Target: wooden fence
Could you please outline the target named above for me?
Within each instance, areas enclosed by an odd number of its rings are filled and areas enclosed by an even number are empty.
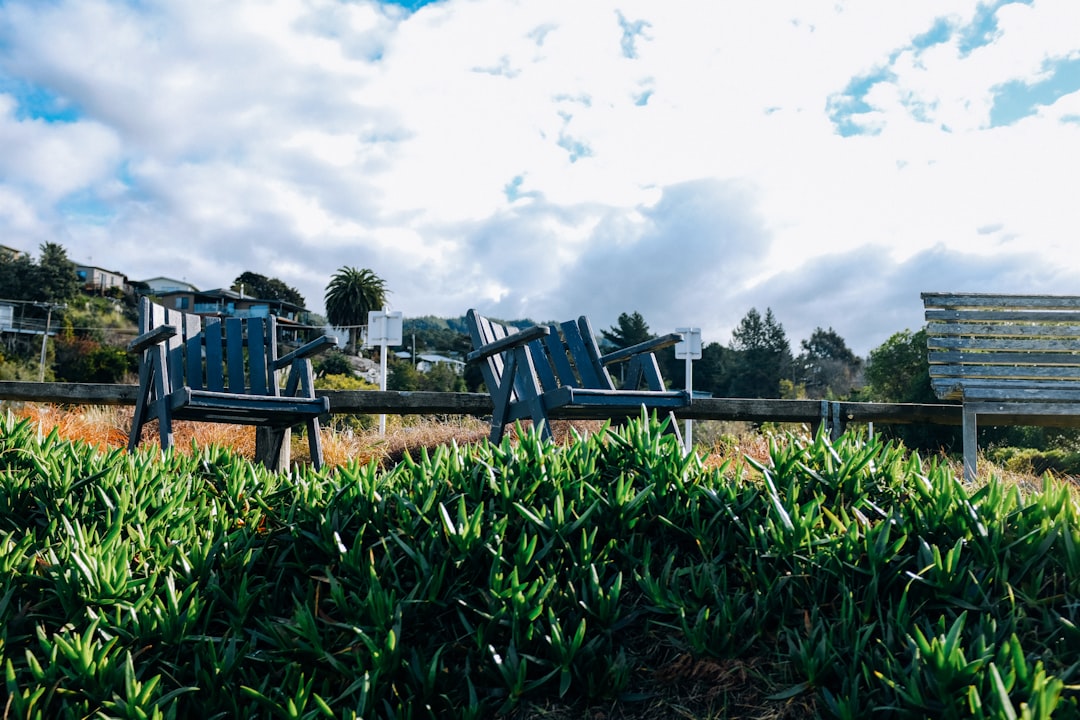
[[[824,422],[836,433],[849,423],[911,424],[916,423],[958,425],[962,422],[960,405],[875,403],[835,401],[726,398],[695,399],[689,408],[675,412],[679,419],[806,423],[815,426]],[[470,393],[321,390],[316,393],[330,398],[331,414],[437,414],[484,416],[492,413],[492,404],[488,394]],[[134,405],[138,387],[134,385],[0,381],[0,400],[80,405]],[[572,410],[552,412],[552,418],[606,418]],[[1001,424],[1031,424],[1030,419],[1017,417]]]

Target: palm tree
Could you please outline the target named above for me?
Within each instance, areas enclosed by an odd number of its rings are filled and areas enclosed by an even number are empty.
[[[356,353],[356,338],[360,326],[366,324],[369,311],[380,309],[384,306],[388,292],[385,288],[385,281],[369,269],[359,269],[352,267],[342,267],[332,277],[325,294],[326,317],[332,326],[349,328],[352,353]]]

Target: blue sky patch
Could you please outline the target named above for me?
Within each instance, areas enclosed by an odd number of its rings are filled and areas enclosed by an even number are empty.
[[[875,84],[895,79],[895,74],[886,68],[881,68],[862,76],[853,78],[842,92],[829,98],[827,112],[840,135],[844,137],[861,134],[877,134],[875,130],[868,129],[859,123],[859,116],[871,112],[873,108],[866,102],[865,98]]]
[[[938,18],[931,29],[925,33],[917,36],[912,40],[912,47],[918,50],[922,50],[932,46],[948,42],[951,38],[953,33],[953,25],[945,18]]]
[[[621,12],[617,12],[618,21],[623,33],[620,42],[623,56],[629,59],[634,59],[638,57],[636,45],[637,39],[644,36],[644,32],[646,28],[651,27],[651,24],[644,20],[630,21],[625,18]]]
[[[1011,81],[995,87],[994,103],[990,113],[990,127],[1009,125],[1021,119],[1035,114],[1040,106],[1048,106],[1064,95],[1080,90],[1080,57],[1068,59],[1059,59],[1044,62],[1043,71],[1049,75],[1047,78],[1031,84],[1019,80]]]
[[[57,210],[59,214],[67,219],[93,225],[104,225],[115,216],[115,208],[105,202],[91,190],[81,190],[67,196],[57,204]]]
[[[383,4],[401,7],[414,12],[422,7],[430,4],[434,4],[437,0],[383,0]]]
[[[977,6],[974,18],[971,23],[964,27],[959,29],[957,47],[962,57],[969,55],[973,50],[990,44],[999,35],[999,29],[996,12],[1002,7],[1011,4],[1020,4],[1031,5],[1032,0],[996,0],[988,3],[981,3]]]
[[[559,146],[568,151],[570,162],[573,163],[584,157],[590,157],[593,153],[591,147],[584,142],[563,133],[561,134],[557,143]]]
[[[15,116],[20,120],[42,120],[48,122],[75,122],[82,117],[81,113],[67,100],[47,89],[24,80],[0,76],[0,93],[7,94],[15,98],[17,105]]]

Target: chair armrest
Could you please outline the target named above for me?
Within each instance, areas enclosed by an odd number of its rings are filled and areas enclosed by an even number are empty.
[[[294,361],[299,360],[307,359],[327,350],[337,344],[334,338],[324,335],[277,359],[274,363],[274,370],[280,369],[292,364]]]
[[[636,355],[652,352],[675,344],[683,340],[683,335],[679,333],[671,333],[666,335],[606,354],[600,358],[601,364],[605,366],[615,363],[629,360]]]
[[[163,325],[138,336],[126,347],[128,351],[134,353],[138,353],[153,345],[158,344],[178,334],[177,328],[170,325]]]
[[[467,363],[472,363],[507,350],[511,349],[543,337],[550,333],[550,328],[546,326],[534,326],[519,332],[510,334],[505,337],[487,344],[469,353],[466,357]]]

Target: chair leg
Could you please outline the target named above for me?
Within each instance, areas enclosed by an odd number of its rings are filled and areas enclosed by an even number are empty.
[[[158,409],[156,414],[159,424],[159,437],[160,445],[163,451],[173,446],[174,440],[171,416],[172,412],[167,403],[167,400],[158,401]]]
[[[312,464],[315,470],[321,470],[323,465],[323,459],[322,444],[320,430],[320,424],[318,418],[314,418],[307,423],[307,429],[309,440],[309,448]]]
[[[151,392],[150,379],[151,368],[149,362],[140,362],[140,379],[139,390],[129,435],[128,452],[134,453],[141,439],[142,430],[146,423],[148,417],[150,393]]]
[[[290,432],[289,428],[279,428],[260,426],[256,428],[256,443],[255,460],[265,466],[268,470],[277,471],[283,464],[288,465],[288,459],[282,457],[286,439]]]

